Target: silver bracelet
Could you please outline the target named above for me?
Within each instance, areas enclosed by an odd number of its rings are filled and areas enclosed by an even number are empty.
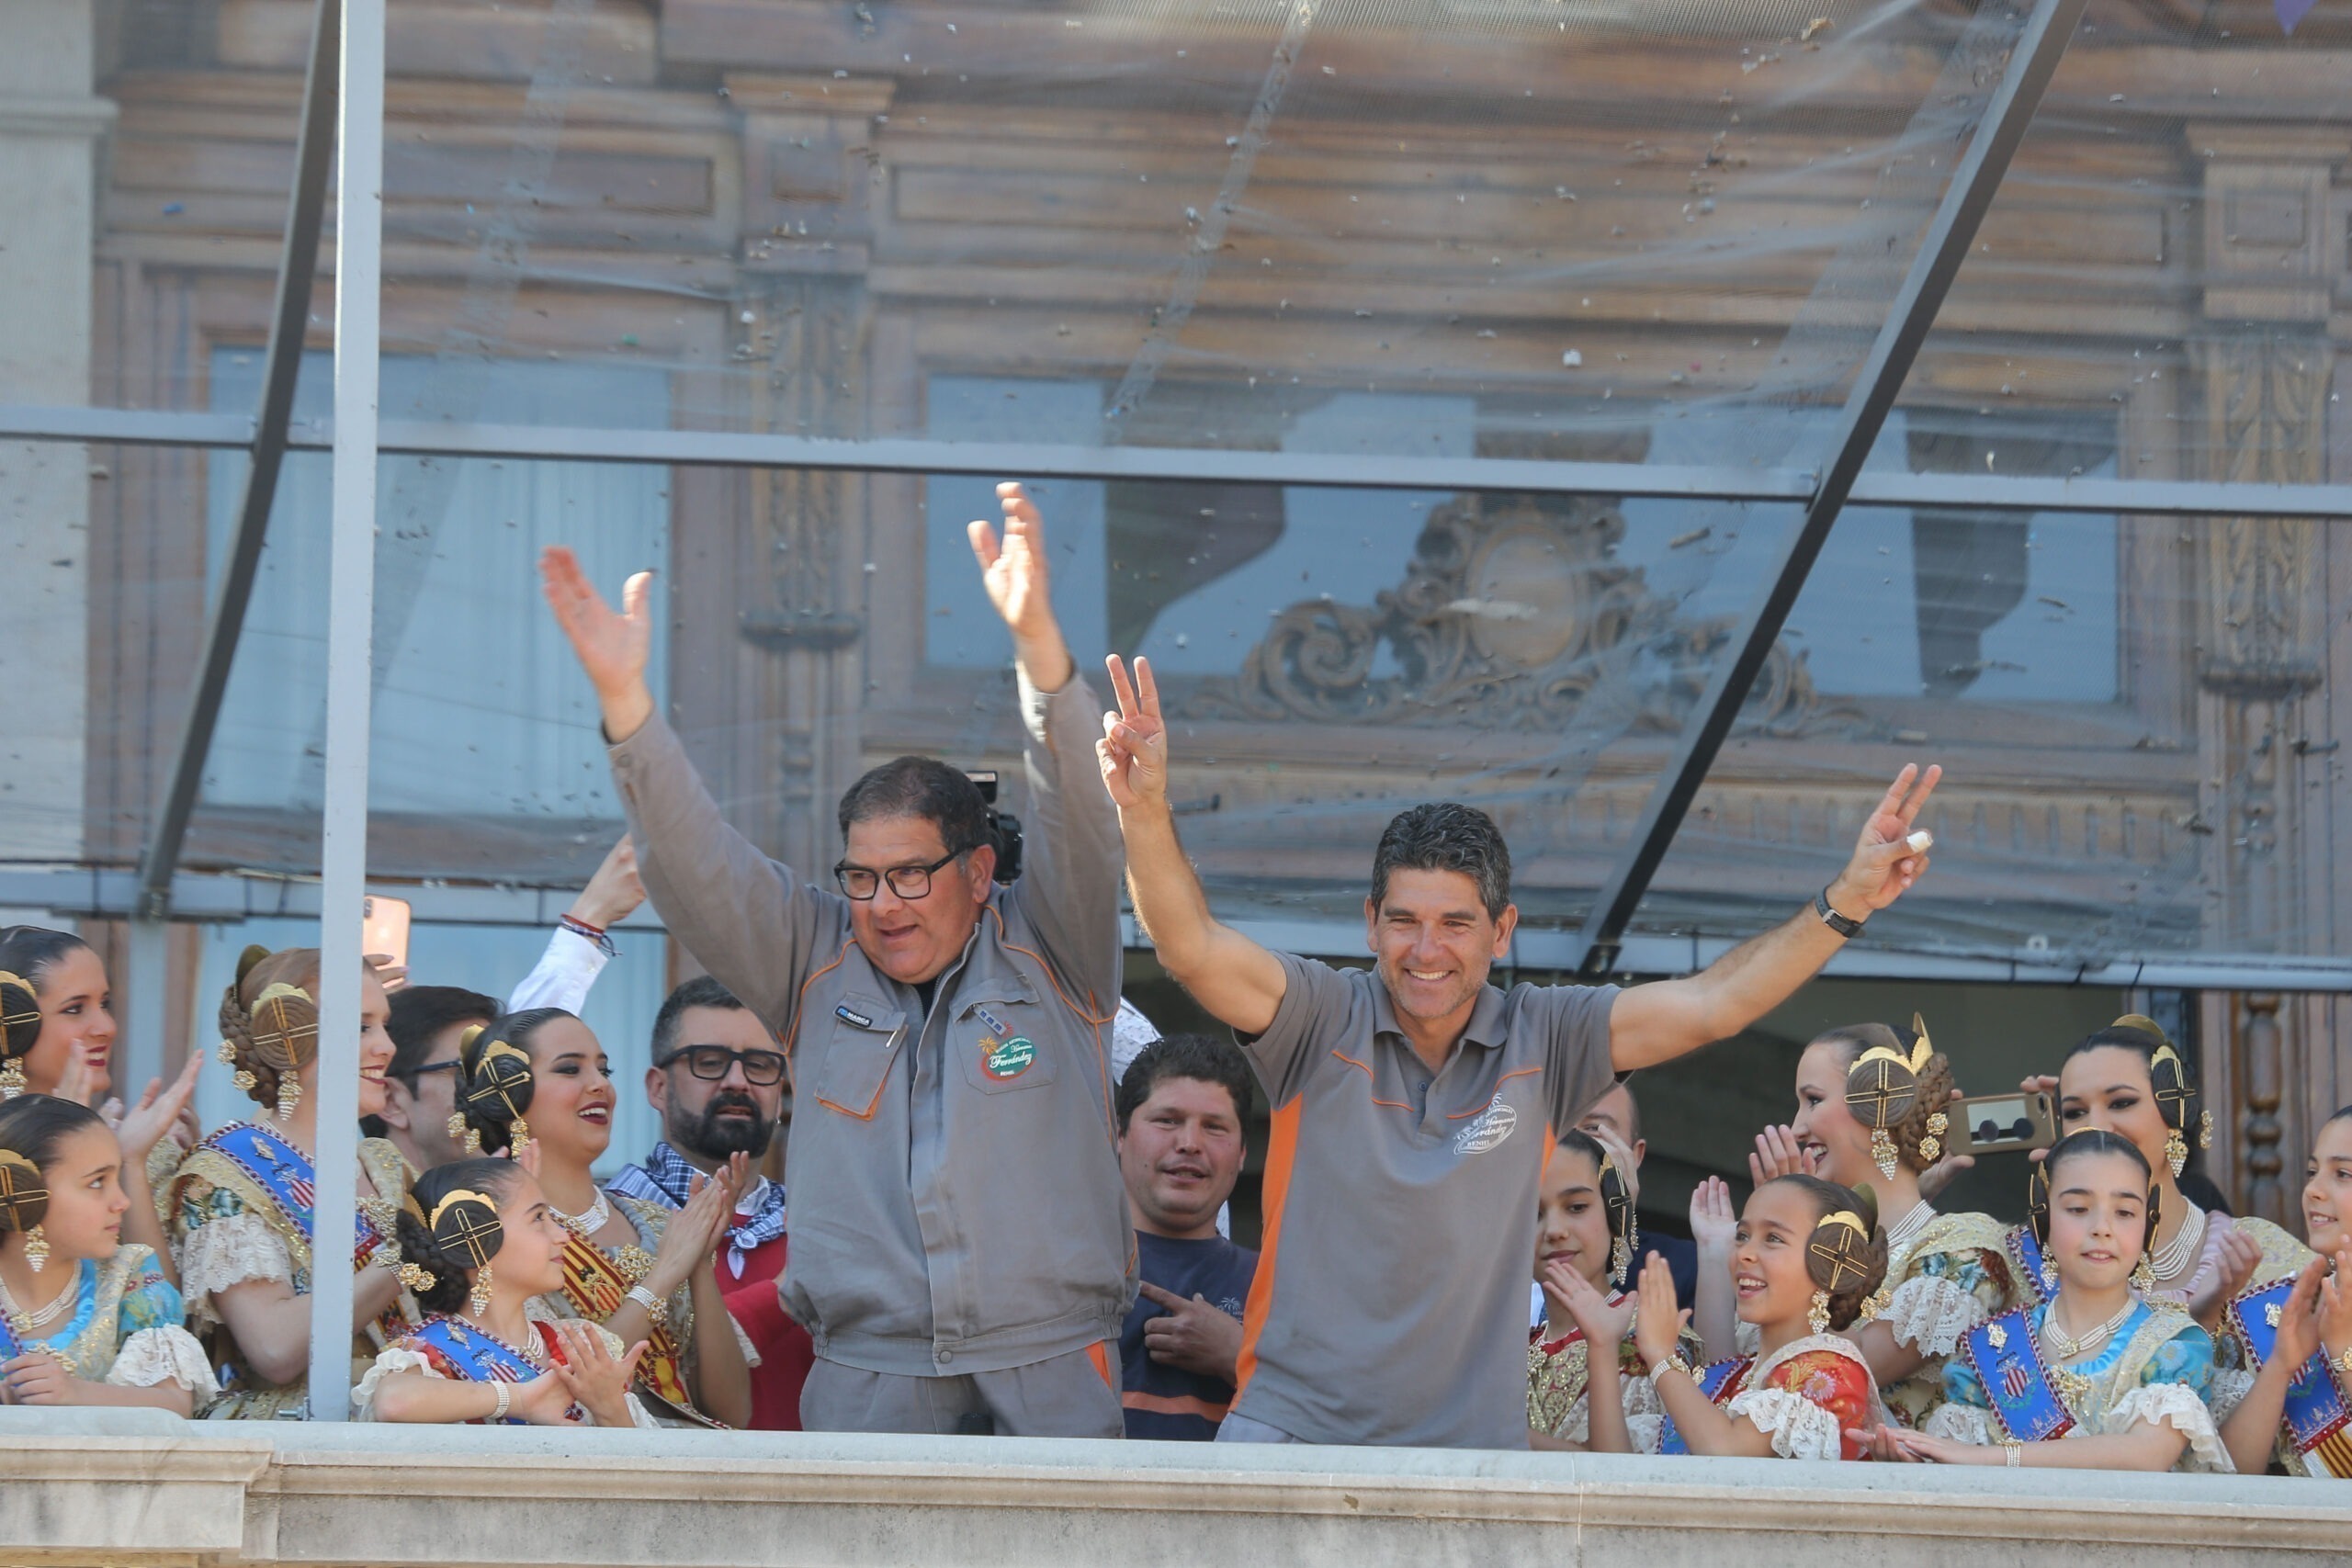
[[[493,1380],[495,1393],[495,1404],[492,1411],[487,1418],[488,1423],[495,1424],[503,1420],[507,1416],[510,1408],[513,1385],[502,1380]]]

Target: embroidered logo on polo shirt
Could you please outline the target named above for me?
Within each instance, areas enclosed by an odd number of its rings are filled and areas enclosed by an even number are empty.
[[[1453,1142],[1455,1153],[1465,1156],[1480,1154],[1497,1147],[1510,1135],[1517,1124],[1517,1111],[1498,1093],[1484,1111],[1457,1134]]]
[[[1035,1055],[1035,1045],[1027,1037],[1016,1036],[1001,1042],[992,1036],[983,1035],[979,1043],[983,1070],[990,1078],[1001,1081],[1015,1078],[1034,1064]]]

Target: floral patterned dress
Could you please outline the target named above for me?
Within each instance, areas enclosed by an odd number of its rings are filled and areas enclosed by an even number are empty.
[[[1589,1345],[1581,1330],[1572,1327],[1565,1336],[1546,1339],[1543,1325],[1530,1331],[1528,1417],[1531,1429],[1579,1444],[1589,1442]],[[1645,1373],[1630,1333],[1619,1347],[1620,1395],[1634,1451],[1655,1452],[1663,1412],[1651,1380]],[[1696,1335],[1686,1327],[1680,1336],[1679,1351],[1694,1364],[1704,1355]],[[1620,1291],[1610,1297],[1611,1305],[1620,1304],[1628,1298]]]
[[[1889,1303],[1876,1319],[1888,1325],[1898,1345],[1917,1350],[1926,1359],[1908,1376],[1881,1388],[1890,1416],[1899,1425],[1915,1430],[1945,1397],[1942,1369],[1969,1331],[2014,1306],[2013,1269],[2004,1245],[2005,1228],[1986,1215],[1973,1213],[1939,1214],[1924,1203],[1889,1232],[1890,1256],[1886,1278]]]
[[[186,1328],[181,1293],[164,1275],[151,1248],[124,1243],[110,1258],[78,1261],[74,1308],[61,1326],[48,1335],[17,1334],[21,1351],[46,1350],[62,1360],[74,1376],[120,1387],[154,1387],[170,1382],[189,1392],[199,1408],[216,1393],[215,1379],[202,1348]]]

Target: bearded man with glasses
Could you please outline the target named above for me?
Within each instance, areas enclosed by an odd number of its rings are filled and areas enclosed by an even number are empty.
[[[788,1113],[786,1057],[763,1022],[717,980],[706,975],[682,983],[664,1001],[655,1020],[644,1087],[649,1103],[662,1119],[663,1134],[642,1164],[624,1168],[607,1185],[612,1191],[679,1210],[685,1207],[697,1176],[712,1176],[736,1153],[747,1155],[756,1171]],[[786,1187],[759,1175],[737,1199],[734,1216],[718,1242],[714,1264],[721,1295],[751,1349],[752,1429],[799,1430],[799,1397],[814,1354],[809,1337],[783,1309],[776,1286],[789,1258]]]
[[[669,931],[773,1032],[789,1059],[798,1108],[785,1162],[794,1216],[782,1303],[815,1345],[799,1409],[807,1430],[1118,1437],[1123,1431],[1116,1343],[1135,1287],[1133,1242],[1116,1157],[1105,1055],[1122,974],[1118,897],[1125,859],[1117,822],[1092,759],[1102,707],[1074,665],[1051,606],[1042,519],[1018,485],[1000,485],[1003,530],[975,521],[968,531],[989,598],[1012,636],[1023,719],[1027,854],[1019,880],[997,886],[1001,845],[979,786],[942,761],[904,756],[861,777],[839,804],[844,850],[826,887],[768,858],[727,823],[660,712],[644,677],[652,626],[649,575],[632,577],[616,615],[562,547],[541,558],[548,601],[595,689],[643,883]]]

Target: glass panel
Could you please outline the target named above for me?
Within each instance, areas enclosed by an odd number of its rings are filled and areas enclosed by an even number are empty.
[[[2123,479],[2344,482],[2348,477],[2340,325],[2352,300],[2352,184],[2345,151],[2324,131],[2352,115],[2352,76],[2340,68],[2347,28],[2340,13],[2281,0],[2217,7],[2097,7],[2071,48],[1962,267],[1903,400],[1958,429],[2061,418],[2099,425]],[[2013,464],[2006,451],[1995,473],[2069,472]]]
[[[537,556],[547,543],[568,544],[612,591],[628,571],[664,565],[669,528],[668,470],[650,467],[386,457],[380,468],[374,641],[377,662],[371,751],[371,871],[379,875],[474,874],[499,881],[589,866],[621,829],[591,690],[537,591]],[[294,454],[286,464],[264,558],[204,781],[203,805],[187,858],[295,870],[313,863],[322,785],[330,461],[324,454]],[[662,400],[665,379],[642,368],[501,363],[484,367],[481,380],[503,407],[588,417]],[[241,455],[212,458],[209,493],[213,576],[225,556],[246,463]],[[414,358],[388,356],[382,370],[386,410],[410,406],[433,370]],[[232,403],[250,396],[260,369],[253,355],[220,350],[214,395]],[[325,355],[311,355],[302,380],[297,417],[325,412],[330,378]],[[658,617],[654,680],[665,678],[668,617]]]
[[[607,1179],[622,1166],[640,1159],[661,1135],[660,1120],[646,1101],[640,1086],[650,1061],[650,1025],[666,993],[663,943],[656,932],[620,933],[621,956],[601,972],[581,1014],[609,1057],[617,1092],[610,1149],[594,1169]],[[471,988],[503,1002],[536,965],[551,932],[539,928],[418,922],[411,930],[410,964],[414,984]],[[204,925],[197,973],[198,1038],[207,1039],[212,1010],[234,977],[238,957],[249,943],[277,949],[317,944],[317,921],[288,919],[254,919],[236,923]],[[208,1070],[199,1077],[196,1109],[207,1129],[250,1116],[257,1107],[224,1072]]]
[[[410,412],[435,422],[561,423],[571,414],[498,397],[484,362],[645,367],[671,378],[667,402],[621,402],[606,423],[855,437],[972,428],[956,387],[1013,376],[1096,388],[1091,408],[1009,424],[1023,439],[1344,455],[1363,450],[1657,460],[1647,434],[1661,416],[1709,427],[1697,461],[1779,466],[1843,396],[2020,24],[2016,10],[1817,3],[1651,8],[1474,0],[1412,11],[1259,1],[1170,10],[1062,1],[1018,7],[887,0],[846,10],[678,0],[659,9],[392,6],[386,220],[386,346],[435,366]],[[266,72],[252,28],[222,28],[221,56]]]
[[[1637,929],[1745,936],[1799,904],[1838,869],[1868,809],[1905,761],[1941,761],[1947,775],[1922,820],[1938,839],[1930,879],[1871,923],[1870,951],[2007,958],[2056,969],[2188,954],[2217,963],[2342,958],[2352,953],[2352,883],[2333,830],[2346,807],[2345,632],[2352,529],[2314,523],[1871,509],[1843,516],[1790,622],[1821,699],[1815,724],[1724,749],[1636,918]]]

